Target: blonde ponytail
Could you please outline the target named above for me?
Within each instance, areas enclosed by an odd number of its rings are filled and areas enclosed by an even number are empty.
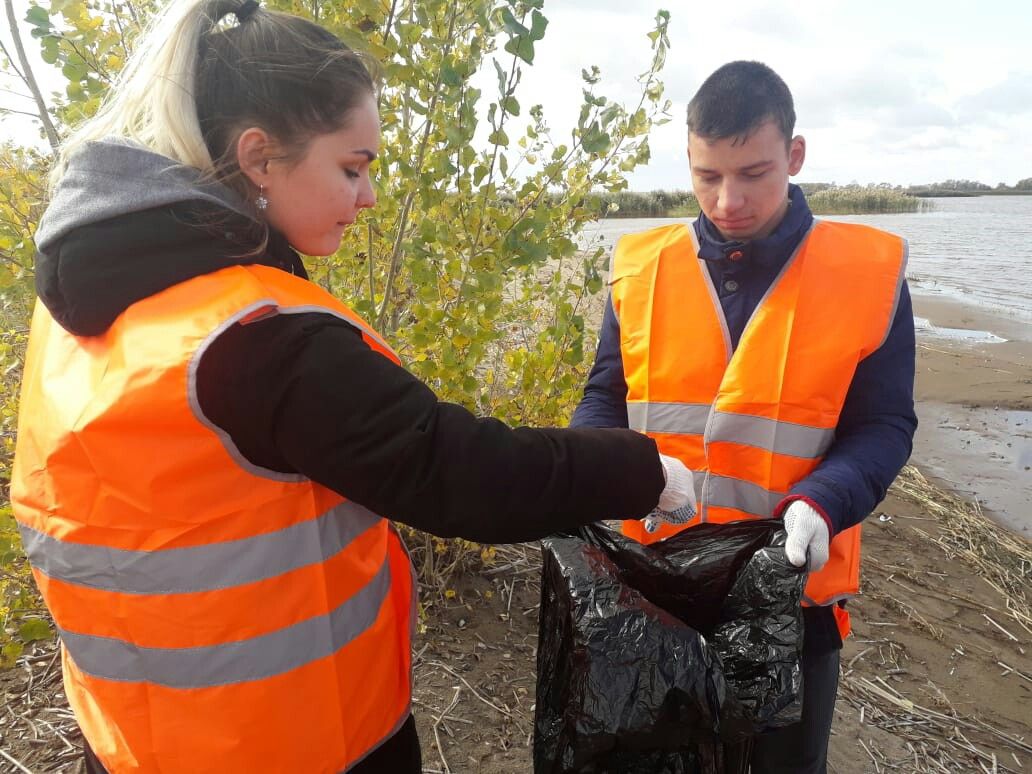
[[[172,0],[149,24],[137,42],[134,52],[112,85],[101,107],[95,115],[79,126],[63,144],[50,178],[51,189],[59,182],[67,166],[68,159],[86,143],[108,137],[118,137],[132,140],[175,161],[197,168],[207,173],[212,171],[213,161],[204,141],[199,123],[194,92],[202,37],[212,32],[220,19],[244,5],[242,0]]]

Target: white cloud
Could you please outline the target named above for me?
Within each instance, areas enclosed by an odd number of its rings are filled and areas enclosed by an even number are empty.
[[[1012,72],[1002,81],[960,100],[957,107],[968,120],[974,120],[986,113],[995,113],[1008,116],[1032,112],[1032,71],[1018,73]]]
[[[632,188],[684,188],[689,184],[685,152],[684,108],[704,78],[721,64],[738,58],[765,61],[783,76],[795,96],[799,131],[808,137],[808,158],[801,180],[913,183],[967,177],[994,185],[1001,180],[1011,183],[1032,174],[1032,77],[1026,51],[1032,35],[1032,15],[1025,0],[995,0],[974,9],[968,0],[798,0],[790,6],[770,0],[736,0],[734,4],[670,0],[640,3],[623,0],[546,0],[544,12],[550,23],[534,66],[526,69],[518,97],[525,110],[540,102],[557,139],[564,140],[575,123],[581,100],[581,69],[597,64],[603,72],[599,92],[628,103],[637,95],[636,76],[647,68],[651,53],[647,37],[659,8],[669,9],[671,48],[662,77],[673,106],[673,121],[652,133],[653,163],[631,175]],[[36,137],[37,132],[28,120],[0,119],[0,136]],[[476,81],[484,90],[484,111],[495,90],[491,64]],[[17,14],[23,16],[29,0],[15,0]],[[15,98],[0,91],[4,106]]]

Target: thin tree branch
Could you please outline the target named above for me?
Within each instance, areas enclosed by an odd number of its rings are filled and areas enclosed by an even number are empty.
[[[368,263],[369,283],[369,290],[370,310],[372,311],[376,309],[375,300],[374,258],[374,247],[372,223],[367,224],[368,248],[367,259]]]
[[[391,28],[394,22],[394,18],[397,6],[397,0],[392,0],[391,6],[383,33],[383,44],[385,45],[389,37]]]
[[[408,218],[415,195],[415,190],[408,192],[400,217],[398,229],[392,252],[382,303],[376,318],[378,328],[383,325],[393,294],[393,286],[402,260],[401,249],[408,225]],[[458,13],[458,4],[453,4],[451,17],[449,21],[447,44],[441,57],[442,66],[438,73],[433,95],[427,111],[427,118],[416,165],[414,178],[418,179],[422,171],[433,126],[432,117],[440,97],[443,74],[443,65],[447,58],[454,42],[455,25]]]
[[[129,53],[126,41],[125,29],[123,26],[119,6],[115,6],[113,10],[113,14],[119,33],[119,40],[125,59],[128,59]]]
[[[9,61],[12,68],[21,80],[25,83],[25,77],[17,65],[14,58],[10,53],[1,39],[0,42],[0,49]]]
[[[13,6],[13,0],[5,0],[5,5],[8,23],[15,49],[17,53],[23,74],[23,78],[37,105],[38,117],[43,126],[52,150],[56,155],[60,142],[60,138],[53,124],[41,92],[33,74],[22,43]]]
[[[131,16],[138,29],[140,24],[136,9],[131,0],[126,0],[125,4],[129,10]]]
[[[22,98],[31,100],[33,99],[31,95],[21,93],[10,89],[4,88],[0,88],[0,92],[3,92],[15,96]]]
[[[13,114],[22,115],[34,118],[39,118],[37,113],[10,108],[4,107],[0,107],[0,112],[7,114]]]

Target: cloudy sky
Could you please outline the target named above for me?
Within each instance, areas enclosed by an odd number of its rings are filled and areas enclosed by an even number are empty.
[[[913,184],[956,178],[1011,184],[1032,174],[1032,5],[1025,0],[984,0],[980,3],[949,0],[800,0],[791,4],[766,0],[699,2],[675,0],[546,0],[545,13],[550,23],[533,67],[527,70],[518,95],[524,107],[539,101],[556,135],[574,123],[581,97],[580,69],[598,64],[603,73],[602,93],[629,103],[634,99],[635,76],[646,69],[650,55],[647,35],[659,7],[671,12],[670,35],[672,46],[663,75],[675,119],[652,133],[653,161],[631,176],[632,189],[688,188],[683,109],[699,85],[717,66],[734,59],[764,60],[783,76],[796,97],[797,131],[807,137],[808,157],[799,181]],[[0,137],[25,139],[35,133],[21,121],[0,118]],[[0,90],[0,105],[32,110],[32,104]],[[29,3],[15,0],[20,17]],[[488,90],[494,78],[493,67],[483,85]]]

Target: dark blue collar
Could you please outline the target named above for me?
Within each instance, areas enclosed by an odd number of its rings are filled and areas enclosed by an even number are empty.
[[[699,257],[709,261],[730,261],[740,264],[746,262],[769,266],[784,263],[796,248],[813,222],[813,217],[802,191],[796,184],[789,184],[790,205],[784,217],[773,232],[765,238],[746,242],[734,241],[725,241],[717,228],[704,214],[700,214],[694,224],[699,243]]]

